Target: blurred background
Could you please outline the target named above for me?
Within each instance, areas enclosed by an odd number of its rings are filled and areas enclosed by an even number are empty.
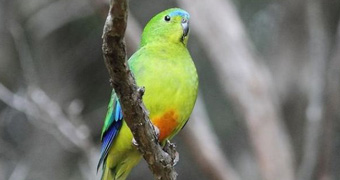
[[[173,7],[181,7],[191,14],[191,33],[188,47],[197,67],[200,79],[200,95],[191,119],[182,132],[174,140],[181,158],[176,168],[180,179],[253,180],[340,180],[340,70],[340,1],[336,0],[181,0],[176,1],[152,0],[131,0],[126,39],[129,56],[137,49],[142,29],[150,18],[160,11]],[[60,180],[100,179],[100,172],[96,175],[96,166],[99,158],[100,134],[110,95],[109,77],[101,53],[101,35],[108,8],[108,1],[100,0],[0,0],[0,180]],[[143,159],[127,179],[153,179],[152,175]]]

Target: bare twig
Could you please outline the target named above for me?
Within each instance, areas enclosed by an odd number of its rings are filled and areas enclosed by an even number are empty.
[[[13,19],[12,19],[11,23],[8,29],[14,41],[15,47],[18,53],[21,66],[23,72],[23,76],[27,84],[32,84],[30,85],[36,84],[38,80],[37,77],[36,71],[34,66],[32,54],[30,50],[29,45],[27,41],[27,37],[24,32],[24,30],[20,23]]]
[[[25,162],[25,158],[24,158],[18,162],[15,167],[13,171],[8,180],[23,180],[27,179],[28,174],[30,169],[30,166],[28,166],[26,160]]]
[[[183,132],[188,143],[190,148],[192,148],[192,152],[201,167],[209,176],[216,180],[240,180],[240,177],[232,167],[229,162],[229,161],[219,146],[218,139],[212,129],[209,118],[207,114],[205,106],[201,96],[199,95],[193,112],[190,120]]]
[[[37,76],[33,61],[32,55],[23,30],[20,24],[13,20],[9,29],[14,40],[17,50],[19,54],[20,63],[23,70],[23,75],[26,79],[25,80],[28,85],[27,92],[24,96],[20,96],[14,93],[9,90],[2,84],[0,84],[0,100],[4,101],[8,105],[15,109],[24,113],[29,116],[47,123],[56,125],[59,132],[77,147],[85,151],[89,147],[95,147],[91,143],[87,138],[90,136],[88,127],[84,124],[79,121],[77,122],[82,127],[77,127],[72,124],[67,116],[63,113],[62,108],[47,95],[44,91],[39,88],[35,87],[37,84]],[[76,136],[72,135],[77,132]]]
[[[325,31],[325,26],[323,23],[323,15],[321,9],[321,1],[316,0],[306,1],[307,12],[306,13],[307,22],[309,33],[309,42],[310,68],[307,82],[309,82],[308,93],[308,105],[306,111],[306,128],[304,136],[304,147],[301,165],[298,170],[297,179],[300,180],[312,179],[318,159],[318,147],[320,142],[320,138],[322,130],[322,121],[324,114],[324,102],[325,74],[327,61],[326,59],[328,46]]]
[[[27,27],[36,39],[40,40],[46,37],[51,33],[59,28],[64,26],[66,24],[92,14],[94,10],[88,1],[80,0],[58,0],[60,1],[55,1],[44,7],[40,9],[32,16],[28,19],[26,25]]]
[[[81,152],[86,163],[82,163],[87,169],[87,173],[84,179],[95,179],[95,172],[89,169],[95,169],[95,162],[97,159],[98,150],[89,138],[91,135],[88,126],[81,121],[78,117],[74,116],[72,117],[65,114],[59,104],[54,101],[41,89],[37,87],[39,81],[33,61],[32,53],[23,28],[15,19],[10,19],[12,20],[9,27],[9,31],[13,38],[16,49],[19,55],[20,63],[27,88],[19,95],[14,93],[7,89],[4,85],[0,84],[0,99],[12,108],[24,113],[27,117],[32,125],[37,128],[43,130],[47,133],[52,135],[62,146],[65,150],[72,151]],[[39,12],[44,12],[43,10]],[[88,172],[93,172],[92,174]]]
[[[135,139],[144,158],[147,162],[156,179],[176,179],[177,174],[173,167],[173,155],[164,152],[158,142],[153,125],[151,123],[148,117],[146,109],[141,99],[144,91],[143,88],[137,87],[134,79],[127,65],[126,51],[124,39],[124,34],[126,29],[127,19],[128,5],[125,0],[111,0],[109,12],[105,24],[102,39],[103,37],[103,47],[102,47],[105,63],[110,75],[112,85],[119,98],[123,110],[124,118],[132,132]]]
[[[78,126],[80,127],[75,127],[68,119],[63,113],[60,107],[47,96],[42,90],[38,89],[32,90],[32,95],[25,95],[31,98],[26,98],[13,93],[0,83],[0,100],[7,104],[9,106],[27,115],[43,121],[49,124],[54,124],[67,139],[75,146],[81,149],[85,150],[94,145],[91,145],[87,138],[89,135],[89,130],[83,125]]]
[[[62,111],[59,105],[53,101],[41,90],[37,88],[31,88],[30,92],[33,93],[20,96],[12,92],[0,83],[0,100],[7,104],[9,106],[23,113],[35,120],[31,122],[36,126],[36,127],[46,129],[46,133],[47,132],[51,134],[63,145],[69,150],[75,148],[84,154],[86,158],[88,165],[89,169],[95,169],[95,164],[93,161],[94,154],[99,154],[92,151],[97,151],[94,144],[89,140],[90,134],[88,127],[80,122],[77,122],[77,126],[71,123],[71,121]],[[92,176],[87,176],[88,179],[92,179],[95,175],[93,172]],[[45,125],[51,125],[55,128],[49,128],[51,127]]]
[[[271,80],[269,72],[261,63],[257,61],[240,19],[233,5],[230,1],[221,0],[211,1],[202,1],[199,3],[193,0],[182,1],[177,2],[191,13],[193,21],[191,23],[193,31],[197,33],[210,58],[212,64],[218,72],[219,80],[244,118],[249,131],[250,139],[256,154],[262,176],[266,180],[289,180],[293,179],[293,164],[291,148],[286,131],[282,123],[276,106],[277,100],[273,94]],[[210,14],[214,14],[213,19]]]
[[[85,156],[89,169],[96,169],[92,158],[95,157],[91,151],[96,151],[96,146],[90,141],[89,137],[91,137],[90,131],[87,125],[85,124],[76,116],[72,117],[65,114],[59,104],[54,101],[41,89],[37,87],[38,78],[36,70],[34,66],[32,54],[25,34],[22,25],[13,19],[11,22],[9,29],[14,41],[16,49],[19,55],[20,64],[23,70],[23,76],[28,87],[23,91],[21,96],[10,91],[2,84],[0,84],[0,99],[9,106],[25,114],[31,120],[30,122],[37,128],[41,129],[50,134],[66,149],[70,151],[78,150],[82,152]],[[93,176],[86,176],[90,179],[93,179]]]

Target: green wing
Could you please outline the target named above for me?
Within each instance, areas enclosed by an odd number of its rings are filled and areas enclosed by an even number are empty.
[[[101,136],[102,145],[101,150],[101,156],[98,164],[97,169],[98,170],[101,164],[105,162],[108,153],[110,148],[122,125],[123,120],[123,116],[121,107],[116,94],[113,89],[112,93],[111,98],[108,108],[108,109],[103,128]]]

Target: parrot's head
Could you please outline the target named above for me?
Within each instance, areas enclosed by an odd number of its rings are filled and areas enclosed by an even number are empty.
[[[186,47],[189,33],[189,22],[190,14],[185,11],[181,9],[177,8],[172,8],[159,13],[150,20],[145,27],[142,35],[141,46],[143,46],[146,44],[154,42],[160,42],[175,43],[182,44]]]

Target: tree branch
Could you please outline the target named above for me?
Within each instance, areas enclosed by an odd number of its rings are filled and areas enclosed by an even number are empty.
[[[38,86],[39,77],[35,65],[31,49],[35,49],[29,45],[27,36],[23,27],[17,20],[12,18],[10,21],[8,29],[12,37],[19,60],[22,71],[22,75],[27,86],[24,90],[18,90],[22,93],[13,93],[0,82],[0,101],[2,101],[10,107],[25,114],[33,126],[50,134],[60,143],[64,149],[73,152],[82,152],[84,160],[80,159],[79,164],[84,170],[82,174],[84,178],[82,179],[94,179],[96,175],[89,170],[95,168],[95,163],[97,160],[97,154],[98,154],[96,146],[90,141],[91,133],[88,127],[80,118],[80,111],[76,111],[69,109],[68,113],[64,113],[63,108],[55,101],[43,90]],[[72,101],[73,106],[77,104],[76,101]],[[54,8],[48,9],[53,11]],[[13,176],[15,180],[17,176]]]
[[[339,126],[339,122],[340,112],[339,113],[340,105],[340,49],[340,22],[339,20],[337,28],[336,40],[334,48],[331,54],[330,62],[327,65],[327,72],[325,72],[325,78],[326,82],[325,89],[325,107],[323,121],[322,134],[319,143],[318,147],[319,151],[317,169],[317,175],[316,179],[323,180],[327,180],[336,179],[334,171],[332,171],[332,167],[334,163],[333,158],[335,158],[334,154],[334,150],[336,145],[335,139],[336,131],[335,127]]]
[[[138,144],[138,148],[147,162],[156,179],[168,180],[176,179],[177,174],[173,168],[174,162],[174,155],[168,153],[162,150],[162,148],[158,142],[158,138],[156,137],[154,128],[149,119],[147,111],[142,101],[142,96],[144,92],[144,89],[137,86],[135,80],[130,71],[127,64],[126,49],[124,39],[124,34],[126,29],[128,9],[128,4],[126,0],[111,0],[108,15],[104,26],[103,37],[103,44],[102,49],[104,56],[105,63],[110,75],[112,85],[119,98],[123,111],[124,119],[131,130],[135,139]]]
[[[43,7],[39,9],[31,16],[27,20],[25,24],[29,31],[35,39],[40,40],[49,36],[53,32],[61,27],[65,26],[66,24],[71,22],[85,17],[91,15],[94,11],[93,7],[90,5],[91,1],[75,0],[62,0],[60,1],[54,1]],[[66,13],[59,13],[61,12],[68,12]]]
[[[59,143],[63,145],[66,149],[71,151],[75,149],[83,153],[86,158],[87,162],[87,171],[95,168],[94,158],[94,154],[97,154],[95,148],[94,144],[89,140],[90,132],[87,126],[81,122],[77,122],[77,126],[72,123],[70,123],[76,119],[70,119],[67,115],[63,113],[62,109],[57,103],[50,99],[45,92],[38,88],[34,87],[29,87],[29,91],[23,95],[18,95],[12,92],[0,83],[0,100],[6,104],[10,107],[18,111],[24,113],[27,117],[31,117],[35,120],[29,121],[36,127],[42,129],[54,136]],[[92,174],[85,176],[89,179],[93,179],[95,175]]]
[[[304,136],[304,143],[302,161],[297,173],[297,180],[311,179],[317,170],[315,168],[318,160],[318,150],[321,140],[322,128],[324,123],[323,119],[325,110],[324,109],[326,73],[327,60],[326,60],[328,52],[328,39],[325,30],[324,17],[322,11],[321,1],[317,0],[306,1],[306,19],[308,28],[309,42],[308,46],[309,50],[310,60],[309,65],[308,80],[308,105],[306,111],[306,124]]]

